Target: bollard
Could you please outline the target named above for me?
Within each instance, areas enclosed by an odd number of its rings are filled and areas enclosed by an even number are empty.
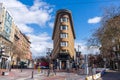
[[[33,80],[33,75],[34,71],[32,71],[32,75],[31,77]]]

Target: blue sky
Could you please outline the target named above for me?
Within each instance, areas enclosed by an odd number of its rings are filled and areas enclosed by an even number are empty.
[[[88,23],[88,19],[96,17],[101,17],[103,13],[105,7],[109,7],[111,5],[115,5],[120,3],[120,1],[118,0],[80,0],[82,1],[76,0],[59,0],[61,1],[55,0],[41,0],[48,3],[49,4],[54,6],[52,14],[53,15],[53,19],[50,21],[54,22],[54,18],[57,10],[62,9],[67,9],[71,10],[73,18],[74,25],[75,31],[77,38],[76,40],[84,40],[88,38],[89,38],[89,37],[94,30],[95,29],[99,26],[99,23],[94,24],[90,24]],[[24,4],[25,4],[29,6],[33,5],[33,1],[31,0],[19,0]],[[49,31],[48,28],[48,27],[45,28],[41,30],[44,31],[44,30],[48,32],[48,33],[52,33],[52,32],[51,28]]]
[[[96,29],[100,26],[100,21],[102,17],[104,9],[104,8],[112,6],[112,5],[117,6],[120,4],[120,0],[58,0],[60,1],[56,0],[1,0],[0,2],[3,2],[5,6],[9,11],[14,18],[14,20],[21,31],[27,35],[30,36],[32,44],[31,45],[31,50],[33,54],[33,56],[41,56],[45,55],[46,49],[46,48],[51,47],[52,47],[52,42],[51,38],[53,30],[53,26],[56,13],[57,10],[62,9],[67,9],[71,10],[74,24],[74,28],[76,36],[75,44],[75,48],[78,44],[81,45],[81,51],[83,51],[83,53],[86,53],[85,44],[87,40],[95,30]]]

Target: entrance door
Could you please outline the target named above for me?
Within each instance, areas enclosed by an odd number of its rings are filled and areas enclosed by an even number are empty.
[[[62,61],[62,69],[66,69],[66,61]]]

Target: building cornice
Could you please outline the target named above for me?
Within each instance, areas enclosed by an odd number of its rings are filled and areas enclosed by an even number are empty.
[[[27,41],[28,42],[31,44],[31,42],[30,42],[25,34],[21,33],[23,36]]]

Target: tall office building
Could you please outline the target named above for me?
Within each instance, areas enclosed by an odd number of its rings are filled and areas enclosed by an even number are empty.
[[[3,45],[3,47],[5,50],[4,49],[3,55],[4,57],[8,56],[6,57],[10,56],[10,49],[8,49],[12,44],[12,40],[11,42],[12,36],[12,32],[11,34],[12,31],[13,19],[9,13],[5,8],[1,2],[0,5],[0,46],[1,50]],[[5,47],[6,47],[7,48],[5,48]],[[1,53],[1,55],[2,55],[2,54]]]
[[[67,64],[69,64],[71,59],[73,59],[75,54],[74,44],[74,40],[76,37],[75,38],[75,33],[73,23],[72,16],[70,11],[65,9],[62,9],[57,11],[55,20],[54,24],[53,35],[52,34],[53,46],[52,57],[55,61],[56,59],[59,64],[60,69],[65,69],[67,68]]]
[[[23,59],[27,61],[28,59],[28,61],[32,59],[31,55],[32,56],[30,49],[30,46],[31,42],[30,42],[28,37],[20,31],[16,24],[14,22],[13,18],[10,14],[8,10],[4,7],[3,3],[0,3],[0,61],[5,61],[3,60],[7,58],[10,59],[10,60],[15,62],[20,58],[22,61]]]

